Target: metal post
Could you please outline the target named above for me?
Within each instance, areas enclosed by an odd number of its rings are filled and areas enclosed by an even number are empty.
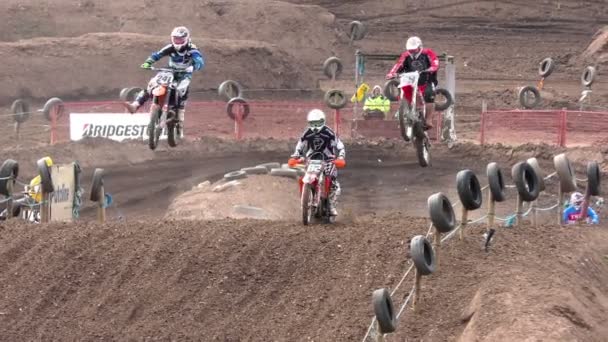
[[[534,202],[531,202],[532,223],[534,227],[537,227],[538,221],[537,215],[538,215],[537,201],[532,201]]]
[[[242,130],[242,117],[243,109],[241,105],[237,105],[235,116],[235,139],[237,140],[241,140],[243,135]]]

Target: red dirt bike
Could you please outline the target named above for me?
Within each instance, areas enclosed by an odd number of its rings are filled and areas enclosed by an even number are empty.
[[[332,178],[325,175],[332,172],[334,167],[343,168],[345,165],[343,159],[335,160],[326,160],[325,155],[317,151],[307,158],[303,164],[304,159],[290,159],[289,164],[292,167],[303,168],[305,172],[304,176],[299,178],[299,184],[301,196],[302,219],[303,225],[309,225],[315,219],[322,219],[324,223],[333,223],[336,217],[330,215],[329,204],[329,195],[332,184]]]
[[[179,122],[177,114],[179,100],[177,88],[178,81],[176,79],[175,75],[185,71],[171,68],[158,68],[152,67],[148,70],[159,71],[149,82],[147,90],[152,95],[152,105],[150,109],[150,119],[147,130],[148,136],[148,144],[150,149],[155,150],[158,145],[161,134],[166,133],[169,146],[176,147],[178,142],[182,136],[182,128]]]

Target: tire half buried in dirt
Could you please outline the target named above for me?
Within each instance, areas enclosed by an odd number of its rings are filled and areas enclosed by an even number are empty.
[[[98,168],[94,171],[92,182],[90,193],[90,200],[96,202],[98,202],[102,200],[101,195],[101,191],[100,193],[101,188],[104,184],[103,175],[104,177],[104,169]]]
[[[8,186],[9,182],[12,182],[14,187],[16,178],[18,177],[19,171],[19,165],[17,161],[10,159],[5,160],[0,168],[0,194],[1,194],[7,197],[13,195],[8,192]]]
[[[562,192],[569,192],[576,191],[577,187],[575,174],[571,164],[565,153],[563,153],[554,157],[554,166],[556,170],[557,174],[559,178],[560,185]]]

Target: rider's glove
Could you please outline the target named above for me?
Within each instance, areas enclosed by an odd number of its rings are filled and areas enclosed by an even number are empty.
[[[194,71],[194,67],[192,66],[190,66],[186,68],[185,71],[186,72],[188,73],[192,73]]]
[[[151,69],[152,65],[152,62],[148,61],[145,61],[141,66],[142,69]]]
[[[288,161],[288,166],[292,168],[296,166],[297,165],[299,160],[299,156],[292,156]]]
[[[342,157],[338,157],[334,162],[337,168],[344,168],[346,166],[346,162],[344,158]]]

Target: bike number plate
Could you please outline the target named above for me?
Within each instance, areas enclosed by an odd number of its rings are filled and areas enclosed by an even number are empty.
[[[163,85],[171,83],[173,80],[173,74],[169,72],[160,72],[153,78],[152,82],[158,85]]]
[[[321,171],[322,167],[322,164],[318,163],[310,163],[307,168],[307,172],[317,173]]]
[[[416,84],[417,82],[418,74],[415,72],[412,72],[408,73],[404,73],[400,75],[400,81],[399,88],[401,88],[405,86],[412,86]]]

